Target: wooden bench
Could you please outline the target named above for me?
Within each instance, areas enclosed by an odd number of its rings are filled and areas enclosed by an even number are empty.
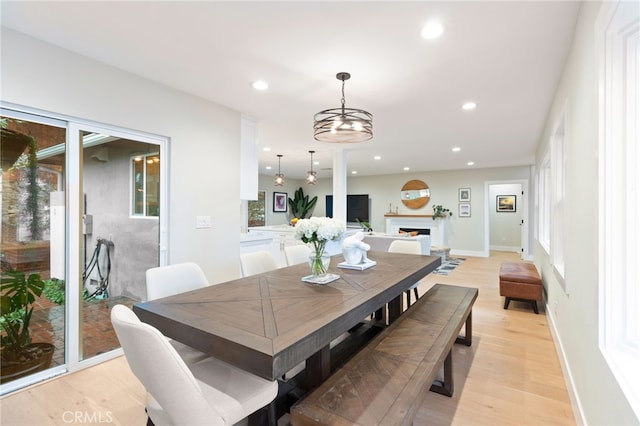
[[[435,284],[429,291],[407,310],[404,314],[378,335],[364,348],[316,389],[295,404],[291,409],[290,417],[292,425],[407,425],[411,424],[428,391],[431,390],[449,396],[453,395],[452,348],[454,343],[463,343],[470,347],[472,340],[472,306],[478,294],[478,289],[439,284]],[[444,380],[433,383],[440,367],[444,367]],[[463,324],[465,324],[465,336],[458,336]]]
[[[523,301],[531,303],[534,313],[538,314],[537,300],[542,300],[543,287],[541,278],[534,264],[523,262],[505,262],[501,264],[499,277],[500,295],[505,297],[504,309],[507,309],[511,300]]]

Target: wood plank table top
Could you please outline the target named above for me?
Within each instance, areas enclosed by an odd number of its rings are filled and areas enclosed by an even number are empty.
[[[157,328],[165,335],[269,380],[275,380],[304,360],[319,358],[317,354],[328,350],[330,342],[354,326],[371,313],[389,303],[390,322],[402,312],[402,295],[405,290],[438,267],[441,262],[440,257],[380,252],[371,252],[367,255],[378,265],[363,271],[336,268],[343,259],[340,254],[332,258],[329,273],[339,274],[341,278],[326,285],[307,284],[300,279],[309,274],[309,265],[303,264],[282,268],[265,273],[214,285],[169,297],[135,304],[134,310],[141,320]],[[325,379],[329,372],[324,370],[318,381]]]

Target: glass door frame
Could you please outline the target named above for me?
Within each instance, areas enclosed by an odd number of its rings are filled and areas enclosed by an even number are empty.
[[[65,335],[65,364],[2,385],[2,395],[35,383],[62,374],[74,372],[114,358],[122,354],[120,348],[82,360],[81,313],[81,304],[79,287],[82,282],[84,245],[82,236],[83,194],[82,180],[83,154],[82,132],[102,133],[121,138],[158,145],[160,156],[160,198],[159,243],[158,252],[160,265],[166,264],[168,257],[169,193],[168,157],[169,153],[169,137],[127,129],[40,110],[0,101],[0,112],[6,116],[66,128],[65,191],[65,265],[66,277]]]

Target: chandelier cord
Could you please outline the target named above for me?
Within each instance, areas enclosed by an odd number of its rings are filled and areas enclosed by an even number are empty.
[[[343,115],[344,115],[345,105],[345,95],[344,91],[345,87],[345,80],[342,80],[342,96],[341,100],[342,110]]]

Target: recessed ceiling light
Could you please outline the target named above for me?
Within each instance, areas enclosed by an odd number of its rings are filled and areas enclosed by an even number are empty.
[[[452,150],[452,152],[460,152],[461,150],[461,148],[459,147],[453,147]]]
[[[354,174],[354,175],[358,173],[358,172],[354,170],[350,173],[353,174]]]
[[[268,83],[262,80],[258,80],[253,82],[252,81],[251,85],[254,89],[262,91],[266,90],[269,88]]]
[[[315,165],[319,165],[320,164],[319,161],[314,161],[313,164]]]
[[[435,21],[429,21],[423,28],[421,32],[421,36],[425,39],[433,39],[437,38],[442,35],[444,31],[444,27],[439,22]]]
[[[478,105],[474,102],[470,101],[468,102],[467,102],[462,105],[462,109],[467,111],[474,110],[477,106]]]
[[[266,170],[270,170],[273,168],[270,166],[266,166],[265,168]]]
[[[410,167],[404,167],[403,170],[406,171],[410,170]]]
[[[264,147],[263,150],[265,152],[270,152],[271,150],[271,148],[269,147]]]
[[[475,163],[472,161],[468,161],[470,162],[467,162],[468,167],[469,166],[473,166]]]
[[[374,160],[381,160],[381,156],[377,155],[375,157],[374,155]]]

